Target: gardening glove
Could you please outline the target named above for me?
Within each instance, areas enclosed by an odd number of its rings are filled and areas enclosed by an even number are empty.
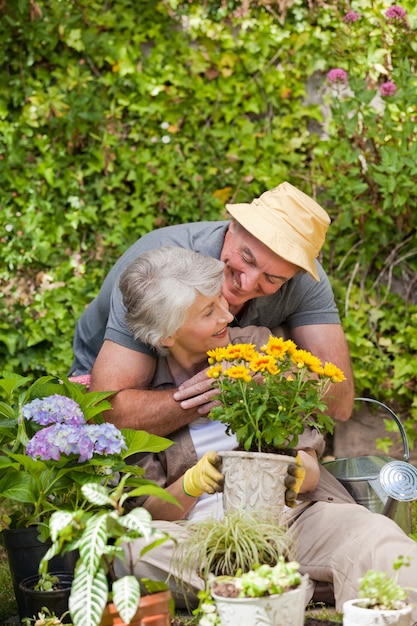
[[[286,489],[285,496],[285,503],[288,507],[292,508],[296,507],[297,503],[296,500],[306,473],[301,461],[299,454],[295,458],[295,463],[289,465],[287,471],[287,475],[284,481]]]
[[[221,463],[221,458],[216,451],[210,451],[205,453],[199,462],[185,472],[183,479],[183,489],[185,494],[194,497],[200,497],[204,492],[211,494],[222,491],[224,482],[224,476],[219,470]]]

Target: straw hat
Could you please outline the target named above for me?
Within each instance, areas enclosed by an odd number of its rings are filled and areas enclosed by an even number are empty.
[[[251,203],[227,204],[226,207],[231,216],[250,233],[283,259],[306,270],[316,281],[320,281],[314,261],[323,246],[330,219],[325,210],[310,197],[287,182],[283,182],[275,188],[265,192],[258,198],[254,199]]]

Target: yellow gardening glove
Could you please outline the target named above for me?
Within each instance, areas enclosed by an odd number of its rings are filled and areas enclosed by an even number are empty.
[[[194,497],[200,497],[204,492],[211,494],[222,491],[224,482],[224,476],[219,470],[221,463],[221,458],[216,451],[209,451],[203,455],[201,459],[197,464],[186,471],[183,478],[183,489],[185,494]]]
[[[285,504],[289,507],[294,508],[297,504],[296,500],[302,484],[304,480],[306,472],[302,464],[299,454],[295,458],[295,463],[288,466],[287,475],[284,482],[286,487],[285,498]]]

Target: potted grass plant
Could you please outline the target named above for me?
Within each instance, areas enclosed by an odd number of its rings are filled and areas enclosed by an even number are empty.
[[[275,517],[265,515],[260,518],[250,511],[230,510],[220,518],[211,517],[193,522],[188,520],[186,525],[188,537],[176,545],[173,558],[181,579],[187,580],[192,572],[196,571],[201,578],[206,580],[208,576],[234,576],[238,571],[245,572],[250,570],[255,563],[274,565],[283,556],[288,559],[292,557],[293,542],[285,527],[276,523]]]
[[[279,516],[284,506],[285,482],[288,463],[294,463],[295,447],[306,428],[314,428],[323,433],[333,432],[333,421],[327,414],[326,394],[331,393],[331,386],[345,380],[343,372],[333,364],[321,362],[319,358],[305,350],[299,349],[293,341],[271,335],[268,341],[259,351],[251,344],[237,344],[208,351],[210,367],[207,373],[217,387],[219,404],[212,409],[208,416],[225,424],[229,433],[234,433],[240,448],[234,451],[220,452],[225,480],[223,498],[225,510],[232,508],[249,509],[267,509]],[[266,493],[267,499],[262,499]]]
[[[343,606],[343,626],[411,626],[412,608],[407,602],[408,589],[398,584],[398,572],[400,568],[407,565],[409,560],[401,555],[393,565],[396,574],[392,576],[385,572],[370,570],[359,580],[359,587],[358,598],[345,602]]]

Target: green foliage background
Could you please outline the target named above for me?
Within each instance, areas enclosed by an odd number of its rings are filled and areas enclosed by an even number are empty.
[[[269,1],[85,0],[0,0],[0,239],[2,254],[0,273],[0,356],[4,369],[27,373],[63,375],[72,360],[71,341],[76,320],[94,296],[111,264],[136,239],[151,229],[180,222],[215,219],[224,216],[224,203],[248,200],[286,179],[313,196],[327,209],[333,219],[322,261],[331,278],[352,354],[358,395],[366,393],[400,407],[412,422],[417,418],[417,260],[417,175],[416,117],[417,113],[416,42],[417,11],[412,0],[402,1],[408,21],[387,20],[384,13],[391,2],[364,0],[358,3],[292,0]],[[325,82],[328,70],[337,67],[348,71],[349,87]],[[378,101],[378,88],[387,79],[396,81],[396,94]],[[348,9],[356,9],[361,16],[354,24],[342,20]]]

